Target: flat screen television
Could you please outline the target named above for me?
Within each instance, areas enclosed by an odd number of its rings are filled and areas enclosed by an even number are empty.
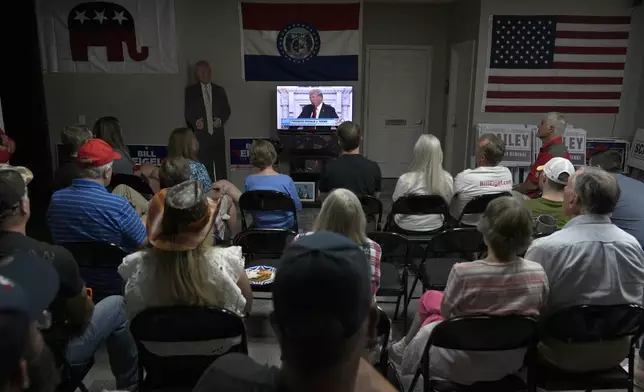
[[[277,129],[289,131],[327,131],[334,130],[342,122],[352,120],[353,108],[353,87],[349,86],[277,86]]]

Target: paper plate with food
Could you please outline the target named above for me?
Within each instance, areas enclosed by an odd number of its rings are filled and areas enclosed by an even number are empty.
[[[266,285],[271,283],[274,281],[276,268],[270,266],[254,266],[246,269],[247,276],[251,285]]]

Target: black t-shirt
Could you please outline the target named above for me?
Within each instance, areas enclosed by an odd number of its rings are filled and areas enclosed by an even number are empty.
[[[231,353],[223,356],[216,360],[202,375],[193,392],[237,392],[286,392],[287,390],[282,386],[280,386],[279,378],[280,372],[278,368],[259,364],[246,355],[237,353]]]
[[[12,232],[0,232],[0,257],[8,256],[18,251],[24,251],[31,252],[35,255],[51,262],[58,274],[60,283],[58,292],[56,297],[50,308],[52,312],[52,316],[55,321],[61,321],[65,320],[65,300],[75,297],[80,295],[84,286],[84,282],[81,278],[77,264],[71,253],[66,249],[60,246],[51,245],[31,238],[20,233]]]
[[[54,190],[56,191],[70,186],[73,180],[79,177],[81,169],[71,157],[62,162],[59,167],[56,171],[54,179]]]
[[[352,191],[359,197],[367,195],[373,195],[381,190],[381,172],[378,164],[358,154],[344,154],[334,160],[327,163],[322,174],[318,187],[321,192],[328,192],[338,188],[344,188]]]

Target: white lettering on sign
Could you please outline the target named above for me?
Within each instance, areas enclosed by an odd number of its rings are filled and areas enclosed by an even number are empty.
[[[245,158],[251,157],[250,156],[250,152],[247,148],[246,150],[241,150],[240,153],[240,157]]]
[[[159,158],[153,157],[136,157],[132,159],[136,165],[147,164],[151,164],[156,166],[160,165],[163,161]]]
[[[251,148],[251,143],[246,143],[245,149],[248,150],[252,149]]]

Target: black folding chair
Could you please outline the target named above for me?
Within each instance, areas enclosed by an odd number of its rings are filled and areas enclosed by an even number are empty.
[[[423,388],[424,392],[437,391],[509,391],[528,390],[533,377],[531,370],[534,361],[538,330],[537,321],[530,317],[516,315],[502,316],[489,316],[482,315],[459,317],[443,321],[434,328],[424,349],[421,362],[416,372],[409,389],[413,391],[419,377],[423,375]],[[503,351],[523,348],[527,349],[526,362],[528,369],[528,386],[517,376],[511,375],[497,381],[491,381],[479,382],[466,386],[447,381],[431,379],[430,352],[432,346],[447,349],[467,351]]]
[[[362,205],[363,211],[368,221],[367,224],[371,220],[375,221],[376,227],[376,231],[380,231],[383,212],[383,205],[381,200],[373,196],[368,195],[360,197],[360,200]]]
[[[386,313],[380,308],[378,308],[378,316],[377,335],[378,343],[381,348],[380,356],[377,363],[374,367],[386,378],[389,360],[387,347],[388,347],[389,338],[391,331],[391,321]]]
[[[419,264],[412,262],[410,266],[416,276],[409,293],[408,301],[412,300],[412,295],[419,280],[422,281],[424,290],[442,290],[445,288],[448,276],[454,264],[465,261],[470,261],[474,258],[473,256],[485,251],[486,247],[482,234],[474,227],[448,229],[432,237],[425,248],[425,252]]]
[[[407,332],[407,290],[409,263],[409,255],[410,249],[408,240],[403,236],[399,234],[386,232],[373,232],[367,234],[370,239],[379,244],[381,248],[380,279],[380,286],[376,296],[387,297],[396,297],[396,306],[393,319],[397,319],[401,298],[403,299],[403,330]],[[391,303],[393,302],[379,301],[379,303]]]
[[[250,229],[240,233],[233,239],[233,244],[242,247],[242,251],[244,255],[247,268],[252,266],[265,265],[279,268],[279,261],[285,248],[293,239],[297,235],[294,231],[283,229]],[[253,291],[262,292],[271,292],[271,284],[260,286],[252,285]]]
[[[628,371],[624,371],[619,364],[607,370],[578,373],[567,372],[545,363],[539,363],[536,369],[536,381],[539,388],[547,390],[581,390],[590,391],[596,389],[625,389],[629,392],[633,392],[634,370],[634,348],[636,342],[642,334],[642,323],[644,319],[644,308],[636,304],[604,305],[588,305],[574,306],[557,312],[546,319],[541,329],[541,340],[550,339],[571,344],[580,343],[606,342],[624,339],[630,339],[630,347],[628,355]],[[599,351],[596,355],[603,355]]]
[[[132,320],[130,328],[138,350],[139,360],[139,387],[142,392],[168,387],[179,387],[190,390],[194,387],[205,370],[219,357],[230,352],[248,353],[247,340],[244,324],[240,317],[225,309],[202,307],[162,307],[145,309]]]
[[[412,236],[417,235],[426,235],[440,231],[443,227],[435,230],[425,231],[411,231],[403,229],[397,226],[394,220],[395,215],[442,215],[444,221],[446,224],[449,217],[448,206],[446,202],[441,196],[435,195],[410,195],[401,197],[394,202],[388,215],[384,230]]]
[[[462,211],[455,224],[456,227],[461,226],[471,226],[462,223],[463,218],[465,215],[476,214],[482,214],[485,210],[489,202],[499,197],[506,196],[513,196],[508,192],[502,192],[498,193],[493,193],[481,195],[474,198],[467,203],[464,207]]]
[[[144,178],[134,175],[120,173],[118,174],[114,174],[110,182],[110,190],[112,190],[119,185],[124,185],[128,186],[143,196],[147,199],[151,199],[154,193],[149,184]]]
[[[79,266],[80,273],[87,287],[92,288],[94,302],[96,303],[107,296],[123,294],[124,282],[117,270],[123,259],[129,253],[116,245],[104,242],[70,242],[61,244],[71,252]]]
[[[250,214],[258,212],[271,212],[280,211],[286,214],[292,212],[295,224],[292,230],[298,233],[298,224],[296,207],[294,202],[289,195],[277,191],[261,190],[255,190],[244,192],[239,199],[239,205],[241,213],[242,225],[242,230],[247,230],[249,227],[246,220],[246,213]]]

